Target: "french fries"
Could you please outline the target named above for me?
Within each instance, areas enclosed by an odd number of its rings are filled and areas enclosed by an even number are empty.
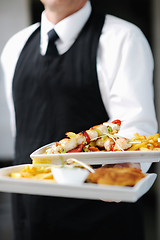
[[[40,167],[30,166],[29,165],[25,166],[21,171],[11,173],[10,176],[10,177],[17,178],[24,178],[38,180],[50,180],[54,181],[53,176],[51,172],[51,169],[48,167]]]
[[[127,150],[128,151],[160,151],[160,142],[158,140],[160,137],[160,135],[158,134],[151,135],[147,137],[146,137],[142,135],[137,134],[139,133],[135,133],[133,138],[131,140],[130,138],[130,143],[132,143],[132,147]]]

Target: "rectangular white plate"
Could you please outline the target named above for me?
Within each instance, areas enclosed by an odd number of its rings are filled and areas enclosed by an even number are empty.
[[[83,183],[85,184],[74,186],[76,185],[65,185],[49,182],[36,180],[26,179],[15,179],[7,176],[12,172],[15,172],[23,169],[25,165],[19,165],[17,166],[4,168],[0,169],[0,191],[5,192],[18,193],[38,195],[55,196],[63,197],[80,198],[86,199],[103,200],[120,201],[131,202],[135,202],[149,190],[153,184],[156,178],[157,174],[147,174],[147,176],[141,180],[133,187],[110,186],[108,185],[100,185],[88,183]]]
[[[64,161],[70,158],[75,158],[87,164],[111,164],[129,162],[159,162],[160,160],[160,151],[134,151],[114,152],[87,152],[73,153],[53,154],[45,154],[46,150],[47,149],[53,145],[53,143],[44,146],[33,152],[30,156],[32,160],[47,161],[52,161],[52,164],[61,164],[61,159],[62,157]]]

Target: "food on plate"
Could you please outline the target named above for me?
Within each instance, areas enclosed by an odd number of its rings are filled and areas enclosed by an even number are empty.
[[[53,176],[51,170],[51,168],[47,167],[38,167],[27,165],[26,164],[23,169],[17,172],[14,172],[10,174],[10,177],[17,178],[28,178],[36,180],[53,180],[54,182]]]
[[[77,134],[72,132],[67,132],[66,135],[68,137],[63,139],[58,142],[53,143],[52,147],[50,147],[46,150],[45,154],[51,154],[68,153],[89,152],[106,151],[104,152],[125,151],[152,151],[150,150],[156,151],[160,151],[160,143],[158,142],[159,134],[155,134],[147,137],[139,135],[137,132],[133,138],[130,139],[117,135],[120,129],[121,125],[121,121],[117,119],[111,122],[112,123],[106,122],[102,124],[91,127],[90,129],[83,132]]]
[[[141,170],[142,169],[124,167],[118,168],[108,168],[102,167],[95,170],[95,173],[90,173],[87,179],[88,182],[99,184],[115,185],[124,186],[133,186],[140,180],[146,176]]]
[[[121,125],[121,121],[117,119],[111,122],[112,123],[106,122],[102,124],[91,127],[90,129],[83,132],[78,133],[78,134],[71,132],[67,132],[66,135],[68,137],[63,139],[58,142],[53,143],[52,147],[46,150],[46,154],[66,153],[86,152],[103,151],[122,151],[126,150],[132,146],[128,139],[115,135],[119,132]]]
[[[79,178],[81,183],[81,176],[82,178],[83,182],[87,176],[87,182],[91,183],[102,184],[112,185],[129,186],[133,186],[140,180],[146,176],[140,169],[125,167],[107,167],[109,168],[102,167],[95,170],[92,169],[92,167],[87,165],[87,167],[79,164],[80,165],[74,165],[72,161],[69,161],[65,166],[65,167],[61,165],[60,166],[50,167],[36,167],[32,165],[27,165],[21,170],[16,172],[12,172],[9,176],[13,178],[20,179],[24,179],[25,178],[35,180],[47,181],[52,182],[57,182],[55,178],[54,179],[54,174],[57,174],[56,170],[57,171],[62,171],[63,169],[63,172],[58,173],[58,178],[59,180],[60,178],[60,183],[65,183],[75,184],[79,182]],[[84,170],[84,172],[82,171],[77,173],[78,168],[80,170]],[[70,170],[66,172],[67,169]],[[80,174],[84,173],[82,176]],[[75,169],[76,171],[73,170]]]
[[[82,165],[75,164],[71,163],[64,165],[57,165],[53,167],[36,167],[32,165],[26,165],[22,170],[15,172],[11,173],[9,176],[13,178],[19,179],[23,178],[35,180],[43,180],[51,182],[64,183],[76,184],[83,183],[87,177],[90,171],[93,172],[95,171],[89,166],[87,168]]]
[[[83,174],[83,171],[78,171],[78,174],[85,175],[87,178],[88,173],[90,172],[94,173],[94,169],[90,166],[76,159],[72,158],[65,160],[62,159],[61,163],[62,163],[61,165],[57,165],[43,166],[29,165],[23,166],[25,167],[21,170],[16,172],[12,172],[10,175],[10,177],[17,178],[29,178],[37,180],[51,180],[55,181],[53,171],[54,168],[56,172],[57,171],[56,169],[62,170],[63,169],[67,170],[66,169],[70,170],[70,173],[73,173],[75,177],[76,176],[74,172],[76,172],[73,170],[79,170],[77,169],[84,170],[85,170]],[[74,180],[72,175],[70,179]],[[87,173],[87,174],[85,173],[86,171]],[[71,171],[72,170],[74,171]],[[78,176],[77,177],[78,179]]]
[[[150,150],[155,151],[160,151],[160,145],[159,138],[160,138],[159,134],[157,134],[151,135],[146,137],[142,135],[140,135],[137,133],[135,133],[133,138],[131,139],[130,140],[131,144],[132,142],[132,147],[127,150],[132,151],[152,151]]]

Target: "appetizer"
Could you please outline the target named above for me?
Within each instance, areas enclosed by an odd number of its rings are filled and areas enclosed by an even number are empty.
[[[121,121],[117,119],[111,122],[112,123],[106,122],[102,124],[91,127],[89,130],[84,131],[77,134],[73,132],[67,132],[66,135],[67,137],[63,139],[58,142],[53,143],[52,147],[48,148],[45,153],[46,154],[72,153],[85,152],[92,152],[103,151],[108,152],[113,151],[111,152],[118,151],[160,151],[159,133],[145,137],[140,135],[137,133],[133,134],[135,135],[132,139],[128,139],[124,137],[117,135],[120,129],[121,125]]]
[[[90,129],[83,132],[78,133],[78,134],[71,132],[67,132],[66,134],[67,138],[65,138],[59,141],[60,142],[55,142],[52,147],[46,150],[47,155],[48,154],[66,153],[85,152],[91,152],[103,150],[106,151],[123,151],[129,149],[132,145],[129,141],[128,139],[115,135],[119,132],[121,125],[121,121],[119,120],[114,120],[112,123],[106,122],[102,124],[91,127]]]

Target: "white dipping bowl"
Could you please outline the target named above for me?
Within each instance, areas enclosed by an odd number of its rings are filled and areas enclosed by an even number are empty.
[[[69,168],[53,167],[51,168],[53,176],[57,183],[64,184],[75,185],[79,185],[83,183],[86,179],[89,173],[89,171],[85,169],[79,168]]]

